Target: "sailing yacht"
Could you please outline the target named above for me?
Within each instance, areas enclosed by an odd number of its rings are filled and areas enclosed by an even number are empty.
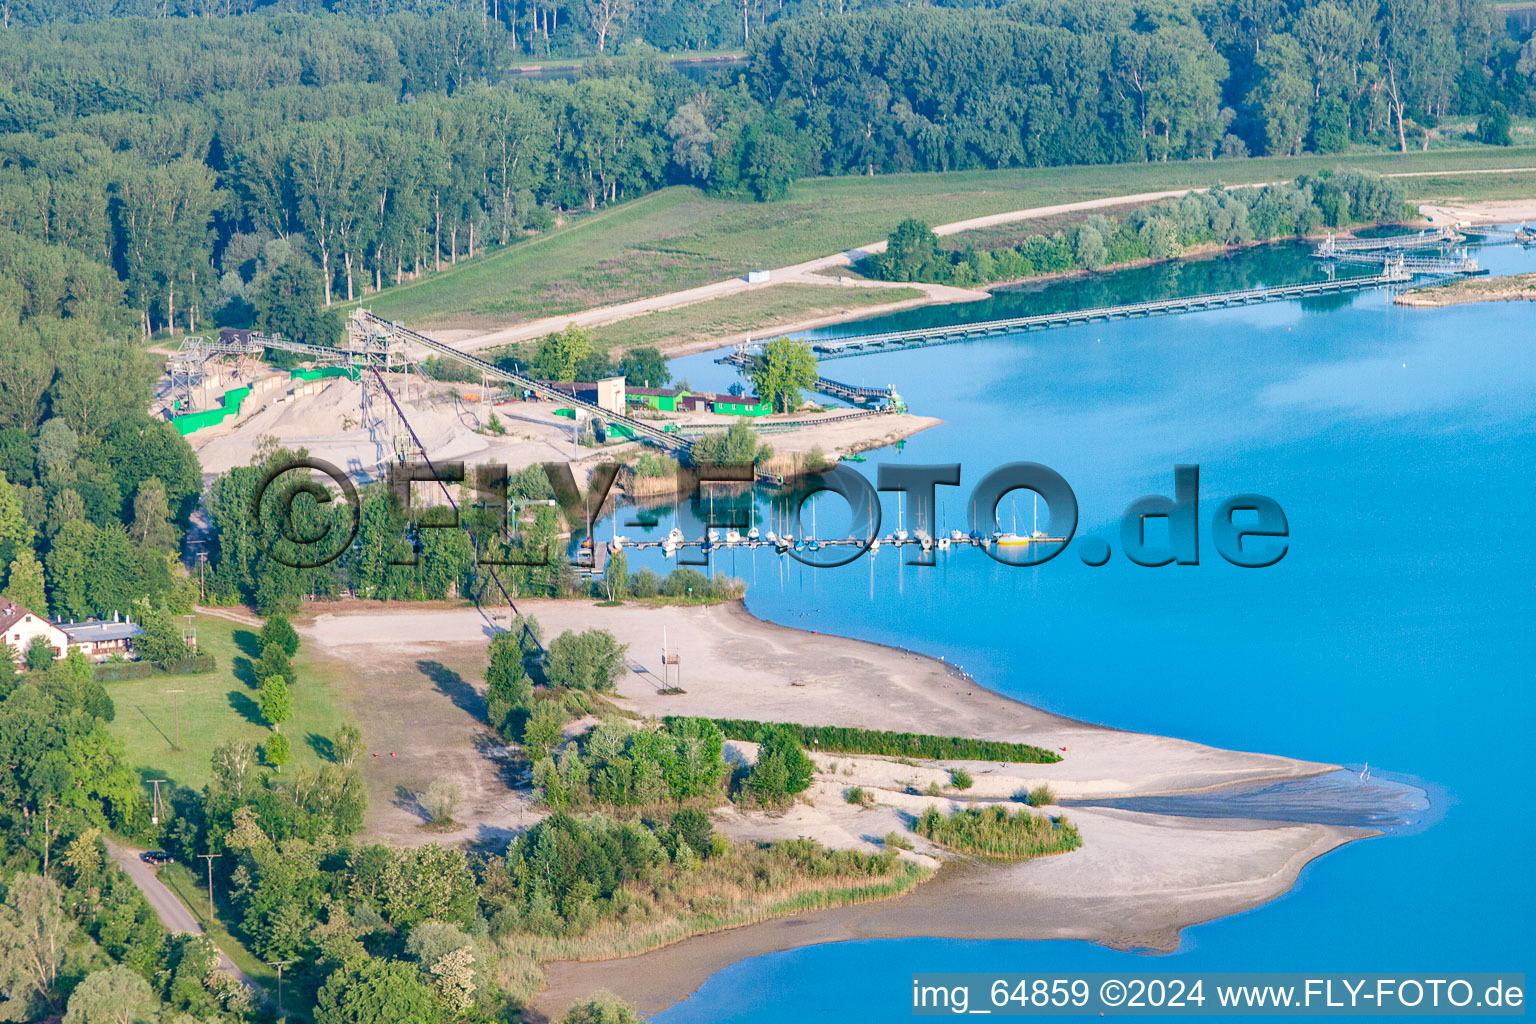
[[[995,542],[998,547],[1016,547],[1027,546],[1034,541],[1034,535],[1027,537],[1019,535],[1017,531],[1017,512],[1016,500],[1012,502],[1013,512],[1013,530],[995,535]]]

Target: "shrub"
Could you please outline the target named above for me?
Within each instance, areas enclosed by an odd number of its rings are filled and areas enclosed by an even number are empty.
[[[670,477],[675,478],[680,467],[676,460],[660,453],[648,452],[642,452],[638,457],[633,469],[637,477],[652,479]]]
[[[846,802],[867,809],[875,806],[876,801],[873,793],[866,790],[860,786],[854,786],[847,789],[844,794]]]
[[[536,761],[541,756],[545,756],[561,742],[566,715],[560,700],[538,700],[523,725],[522,744]]]
[[[882,842],[888,848],[910,850],[914,849],[914,844],[905,836],[895,831],[891,831],[884,836]]]
[[[598,992],[585,1001],[571,1007],[562,1019],[560,1024],[642,1024],[641,1018],[634,1009],[608,992]]]
[[[634,574],[630,581],[630,591],[633,596],[640,599],[653,598],[660,594],[661,586],[661,579],[655,572],[647,568],[642,568]]]
[[[1512,145],[1510,110],[1502,103],[1494,101],[1487,112],[1479,119],[1477,126],[1477,136],[1479,141],[1489,145],[1508,146]]]
[[[54,652],[46,637],[39,635],[32,639],[25,654],[25,661],[28,669],[32,671],[39,671],[51,665],[54,660]]]
[[[827,726],[812,726],[731,719],[715,719],[716,723],[728,739],[760,742],[773,730],[788,729],[796,734],[802,746],[815,747],[818,751],[943,760],[969,760],[1026,763],[1055,763],[1062,759],[1056,752],[1025,744],[985,740]]]
[[[462,798],[462,788],[458,782],[445,778],[441,778],[432,782],[424,793],[418,795],[418,801],[429,816],[430,823],[434,825],[444,825],[453,823],[453,817]]]
[[[945,847],[990,858],[1017,861],[1074,850],[1082,846],[1078,830],[1063,817],[1055,819],[1025,809],[1011,815],[1006,807],[999,805],[985,808],[977,807],[965,808],[946,818],[936,807],[930,806],[918,820],[914,828],[917,833]]]
[[[1025,802],[1031,806],[1040,807],[1056,804],[1056,797],[1049,784],[1041,784],[1029,790],[1025,795]]]
[[[958,789],[963,790],[971,788],[973,784],[972,776],[965,770],[960,768],[954,768],[949,771],[951,781],[951,785]]]
[[[814,762],[806,755],[793,731],[789,729],[778,729],[768,734],[760,745],[757,761],[744,783],[743,789],[760,803],[767,805],[780,804],[809,787],[815,772]]]
[[[662,595],[674,598],[697,598],[708,597],[712,592],[711,579],[695,569],[684,567],[677,567],[668,575],[662,589]]]
[[[626,645],[618,643],[611,633],[604,630],[588,630],[578,634],[568,630],[550,642],[545,659],[545,676],[550,685],[576,690],[601,692],[612,690],[625,669]]]
[[[690,457],[695,465],[745,467],[767,458],[771,453],[771,448],[761,442],[755,431],[744,420],[733,424],[726,431],[706,434],[695,440],[690,451]]]
[[[708,857],[713,853],[715,842],[715,832],[707,812],[694,808],[685,808],[672,816],[671,825],[682,841],[686,843],[701,857]]]

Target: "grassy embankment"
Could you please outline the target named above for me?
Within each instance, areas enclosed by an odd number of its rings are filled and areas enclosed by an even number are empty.
[[[557,936],[518,932],[502,938],[503,982],[514,997],[526,1001],[544,986],[542,964],[559,960],[597,961],[635,955],[698,935],[809,911],[891,898],[905,893],[932,874],[930,870],[888,854],[874,855],[825,850],[809,839],[766,845],[743,842],[686,870],[668,869],[663,876],[625,889],[622,914],[601,921],[577,936]]]
[[[1330,168],[1354,168],[1388,174],[1444,171],[1440,175],[1412,179],[1410,197],[1487,199],[1536,194],[1536,173],[1465,174],[1477,170],[1536,167],[1536,148],[1479,148],[1398,154],[1377,151],[1337,155],[808,179],[794,184],[787,199],[767,204],[713,198],[692,187],[672,187],[596,213],[575,216],[567,226],[364,299],[376,313],[416,326],[492,328],[678,290],[741,275],[748,270],[787,266],[881,239],[905,216],[940,224],[1019,209],[1151,191],[1270,181]],[[804,319],[786,299],[774,311],[785,319]],[[765,330],[775,321],[765,317],[761,324],[737,329]]]
[[[258,745],[271,734],[260,715],[251,664],[259,655],[255,629],[221,618],[201,614],[196,620],[198,644],[215,657],[217,666],[214,672],[193,675],[159,676],[103,684],[115,703],[116,717],[110,729],[125,745],[128,764],[144,778],[158,778],[199,789],[207,782],[213,749],[228,739],[243,739]],[[293,717],[284,727],[292,742],[292,760],[286,770],[322,761],[321,753],[344,719],[329,687],[329,677],[301,648],[295,660],[299,681],[292,687]],[[180,750],[173,749],[176,730],[172,696],[167,689],[179,689]]]
[[[594,338],[601,345],[626,349],[643,345],[678,348],[743,333],[757,334],[766,328],[836,316],[860,314],[878,306],[923,298],[923,290],[909,287],[875,288],[785,284],[765,286],[733,295],[619,321],[592,329]]]

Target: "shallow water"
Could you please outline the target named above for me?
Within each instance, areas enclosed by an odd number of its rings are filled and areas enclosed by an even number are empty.
[[[1258,820],[1308,822],[1373,829],[1397,834],[1428,828],[1444,810],[1444,802],[1436,803],[1417,780],[1390,777],[1363,765],[1308,778],[1227,788],[1211,793],[1094,800],[1061,800],[1063,807],[1085,806],[1112,807],[1151,813],[1210,818],[1249,818]]]
[[[1536,496],[1536,306],[1494,303],[1425,311],[1392,306],[1381,292],[1088,326],[828,362],[822,372],[847,382],[894,383],[914,411],[946,421],[857,467],[873,478],[878,463],[962,462],[962,488],[941,488],[939,528],[963,527],[968,487],[1004,461],[1041,461],[1068,479],[1082,508],[1077,537],[1059,558],[1033,569],[1001,565],[972,548],[941,555],[936,568],[907,565],[889,548],[840,569],[814,569],[768,554],[722,553],[714,567],[749,581],[748,608],[770,621],[910,647],[960,664],[984,686],[1086,721],[1358,767],[1427,789],[1430,807],[1403,788],[1377,825],[1389,833],[1314,861],[1292,893],[1258,909],[1188,930],[1180,952],[1156,960],[1071,942],[868,941],[810,947],[748,960],[717,974],[695,995],[657,1018],[664,1023],[803,1020],[878,1021],[905,1014],[914,970],[1524,971],[1532,957],[1524,786],[1533,766],[1528,740],[1536,649],[1531,507]],[[1293,248],[1280,248],[1007,292],[985,303],[928,308],[879,319],[879,327],[951,321],[1311,278],[1320,272]],[[1120,552],[1119,515],[1142,494],[1172,494],[1175,463],[1201,465],[1200,565],[1142,568]],[[1258,491],[1283,506],[1292,532],[1287,556],[1271,569],[1239,569],[1220,559],[1207,536],[1210,513],[1223,497]],[[673,364],[695,387],[725,389],[735,372],[698,355]],[[1536,271],[1536,253],[1505,245],[1478,253],[1495,272]],[[1319,802],[1292,791],[1252,795],[1251,804],[1300,815]],[[835,497],[815,498],[822,537],[847,530]],[[1115,554],[1104,568],[1088,568],[1076,555],[1088,537],[1109,541]],[[696,535],[697,508],[663,512],[661,525]],[[1198,814],[1201,798],[1164,798],[1163,809]],[[1027,496],[999,510],[1031,522]],[[884,495],[887,531],[896,525],[895,495]]]

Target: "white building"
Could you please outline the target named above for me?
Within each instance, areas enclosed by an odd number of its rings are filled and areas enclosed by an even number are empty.
[[[0,598],[0,638],[12,648],[18,666],[22,665],[29,648],[36,637],[41,636],[46,639],[53,651],[54,658],[62,658],[68,650],[69,639],[66,633],[50,621],[7,599]]]
[[[131,617],[120,620],[115,612],[111,620],[89,619],[81,623],[72,622],[55,624],[66,636],[70,647],[78,648],[91,661],[103,661],[115,655],[127,657],[131,654],[131,641],[144,633],[141,626],[132,622]]]

